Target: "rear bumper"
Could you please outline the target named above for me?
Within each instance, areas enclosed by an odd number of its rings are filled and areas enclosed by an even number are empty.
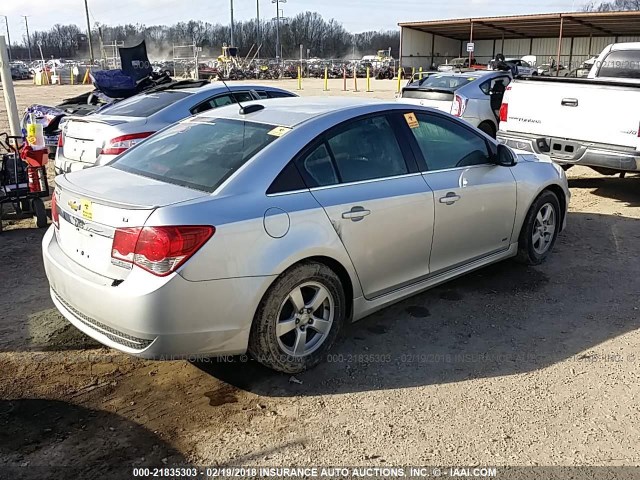
[[[177,274],[162,278],[133,270],[121,285],[113,286],[113,280],[89,271],[71,260],[59,247],[52,226],[43,239],[43,258],[54,304],[66,319],[84,333],[107,346],[138,357],[165,360],[206,356],[240,354],[246,352],[250,328],[256,307],[274,277],[254,277],[192,282]]]
[[[610,145],[592,144],[585,142],[549,138],[530,134],[499,131],[497,135],[498,141],[516,149],[547,155],[555,162],[564,165],[581,165],[593,167],[610,169],[618,171],[635,172],[640,171],[640,152],[632,149]],[[558,152],[551,148],[552,144],[558,144],[563,150]],[[568,146],[572,151],[566,152]],[[547,146],[548,150],[539,146]]]

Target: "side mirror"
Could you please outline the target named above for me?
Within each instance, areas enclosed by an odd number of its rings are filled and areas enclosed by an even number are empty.
[[[515,166],[517,162],[517,158],[514,152],[507,146],[503,144],[498,144],[497,151],[495,157],[495,164],[502,166],[511,167]]]

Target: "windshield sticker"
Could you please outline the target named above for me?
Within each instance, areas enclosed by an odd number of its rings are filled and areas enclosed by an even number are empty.
[[[291,128],[287,127],[280,126],[275,128],[268,132],[268,134],[273,136],[280,137],[290,131],[291,131]]]
[[[417,128],[420,126],[417,118],[413,112],[409,112],[411,113],[405,113],[404,116],[407,122],[408,126],[413,129]]]

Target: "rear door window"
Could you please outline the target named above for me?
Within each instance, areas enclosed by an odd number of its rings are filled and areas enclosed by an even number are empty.
[[[328,139],[328,144],[335,162],[341,181],[344,183],[396,176],[408,173],[408,168],[393,129],[385,116],[376,116],[355,121]]]
[[[409,173],[409,169],[405,157],[405,153],[399,145],[395,131],[387,115],[377,115],[359,119],[334,128],[328,132],[305,153],[296,159],[297,166],[307,186],[311,188],[393,177]]]
[[[174,103],[190,95],[190,93],[174,91],[163,91],[154,93],[142,94],[121,101],[111,106],[102,109],[100,113],[103,114],[118,116],[141,117],[147,117],[156,113]]]
[[[299,168],[303,173],[307,184],[311,187],[319,187],[333,185],[339,182],[337,173],[331,156],[327,147],[326,142],[322,143],[302,158],[299,162]]]
[[[128,150],[110,164],[111,167],[143,176],[203,191],[212,192],[244,164],[278,137],[270,133],[275,126],[230,119],[213,119],[205,121],[194,121],[179,123],[151,137],[134,148]]]
[[[598,77],[628,78],[640,79],[640,50],[625,50],[621,51],[612,51],[603,61],[598,73]]]

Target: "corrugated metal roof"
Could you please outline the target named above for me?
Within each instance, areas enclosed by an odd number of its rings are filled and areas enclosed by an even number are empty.
[[[504,35],[505,38],[541,38],[553,36],[559,34],[561,21],[563,22],[563,36],[568,37],[608,36],[625,36],[640,35],[640,11],[630,11],[626,12],[595,12],[583,13],[579,12],[493,17],[485,17],[414,22],[401,22],[398,26],[411,28],[459,40],[469,40],[471,25],[473,23],[473,38],[478,40],[500,38]]]

